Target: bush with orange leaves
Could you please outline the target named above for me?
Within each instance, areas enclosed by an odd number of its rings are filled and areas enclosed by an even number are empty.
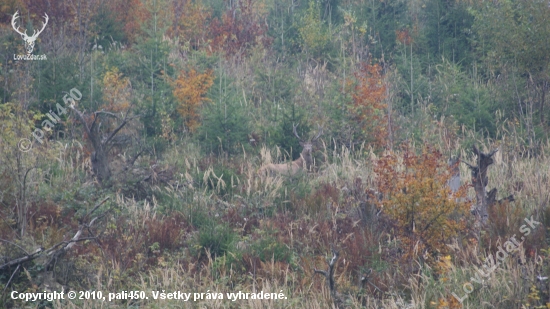
[[[361,64],[359,69],[355,74],[355,83],[352,96],[352,104],[348,105],[348,110],[357,124],[359,125],[362,135],[370,138],[368,142],[372,143],[375,148],[380,149],[387,147],[388,131],[388,119],[386,111],[386,105],[384,102],[386,98],[386,85],[380,64],[370,64],[366,62]]]
[[[172,83],[174,96],[178,102],[177,111],[183,118],[186,125],[190,132],[194,132],[200,124],[199,109],[203,102],[209,101],[206,94],[212,85],[214,79],[212,70],[209,70],[203,73],[199,73],[192,69],[188,72],[182,71],[179,77]]]
[[[102,109],[108,110],[115,113],[124,112],[130,107],[131,95],[131,85],[129,77],[124,77],[122,73],[120,73],[117,67],[108,67],[103,79],[103,95],[104,105],[102,105]]]
[[[416,154],[406,145],[401,156],[391,152],[378,160],[375,169],[378,179],[378,190],[384,194],[384,199],[380,203],[384,213],[394,225],[395,235],[403,246],[404,253],[403,258],[411,261],[420,256],[434,263],[436,257],[447,254],[449,249],[446,245],[450,240],[466,230],[466,220],[470,207],[470,202],[465,201],[466,191],[466,185],[462,186],[457,192],[452,193],[447,184],[451,176],[451,167],[448,166],[441,153],[429,147],[425,147],[420,155]]]

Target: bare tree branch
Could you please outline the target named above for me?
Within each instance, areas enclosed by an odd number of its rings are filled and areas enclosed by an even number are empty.
[[[84,117],[83,113],[76,109],[73,105],[69,105],[69,108],[73,110],[76,114],[77,115],[79,120],[82,124],[84,127],[87,134],[90,135],[91,133],[91,131],[86,122],[84,118]]]
[[[329,267],[327,271],[319,270],[314,267],[314,273],[323,275],[326,279],[333,301],[338,308],[337,304],[341,302],[336,289],[336,284],[334,278],[335,265],[339,257],[339,252],[332,247],[331,250],[333,254],[332,258],[328,264]]]
[[[129,122],[134,119],[139,118],[139,116],[135,116],[128,118],[128,114],[126,114],[126,115],[124,118],[122,123],[114,130],[103,144],[105,145],[110,142],[115,135]]]
[[[110,116],[118,120],[120,120],[120,119],[116,114],[102,110],[100,111],[98,111],[94,112],[94,115],[98,115],[103,114]]]
[[[24,263],[25,262],[33,260],[43,255],[52,256],[44,266],[45,270],[63,254],[73,247],[76,242],[97,239],[96,237],[81,237],[84,229],[88,229],[100,218],[104,215],[99,215],[90,220],[88,224],[80,224],[78,231],[75,234],[69,241],[63,241],[56,244],[46,250],[39,248],[34,252],[25,256],[13,260],[0,266],[0,270]],[[94,206],[90,212],[85,216],[85,220],[99,208],[103,204],[111,197],[106,197]],[[26,251],[18,246],[21,250]]]
[[[38,248],[36,251],[30,254],[25,256],[11,261],[0,266],[0,270],[16,265],[20,264],[24,262],[32,260],[40,256],[43,251],[43,248]]]
[[[3,241],[12,245],[15,246],[21,250],[26,254],[29,255],[29,253],[24,249],[18,245],[10,241],[0,238],[0,241]]]

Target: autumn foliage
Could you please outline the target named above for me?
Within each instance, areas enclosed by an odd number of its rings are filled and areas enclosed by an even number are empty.
[[[110,111],[115,112],[119,112],[124,111],[128,109],[130,105],[131,93],[131,86],[130,81],[128,77],[124,77],[122,73],[119,72],[118,68],[114,67],[109,69],[105,74],[103,80],[103,95],[104,103],[103,108]]]
[[[353,90],[352,104],[347,108],[359,126],[361,130],[362,135],[370,138],[369,142],[373,143],[376,148],[385,148],[388,135],[388,118],[386,114],[386,105],[384,101],[386,97],[386,86],[381,66],[377,64],[362,63],[359,69],[355,74],[356,83]]]
[[[203,103],[210,100],[205,96],[213,83],[213,71],[207,71],[203,73],[199,73],[192,68],[189,72],[182,71],[180,75],[173,83],[173,94],[178,102],[177,111],[183,118],[186,126],[192,133],[200,125],[199,110]]]
[[[396,37],[397,39],[400,43],[409,46],[413,41],[408,29],[401,29],[396,31]]]
[[[110,10],[115,13],[116,18],[119,23],[123,25],[123,30],[130,42],[134,42],[138,36],[142,34],[141,26],[147,19],[151,18],[150,14],[142,1],[138,0],[118,0],[116,1],[111,1],[107,4]]]
[[[189,1],[181,3],[181,9],[178,5],[174,9],[176,15],[174,25],[169,30],[169,35],[176,37],[180,37],[184,42],[188,42],[193,49],[198,49],[202,46],[207,43],[209,36],[208,26],[212,14],[211,9],[207,7],[200,1]]]
[[[429,147],[425,147],[420,155],[415,154],[413,150],[406,146],[402,154],[389,153],[379,159],[375,168],[378,179],[378,190],[386,196],[380,204],[384,212],[395,225],[396,236],[403,246],[405,258],[409,259],[416,256],[435,257],[448,252],[447,243],[467,227],[465,220],[471,203],[463,201],[466,194],[465,186],[453,194],[447,184],[451,176],[450,168],[446,163],[441,153]]]
[[[243,52],[248,48],[254,46],[259,43],[267,46],[271,43],[271,39],[267,35],[267,24],[262,22],[263,9],[259,2],[251,0],[239,1],[237,5],[229,8],[222,16],[221,20],[216,18],[210,23],[210,32],[212,36],[212,42],[211,47],[213,51],[218,51],[223,53],[227,56]]]

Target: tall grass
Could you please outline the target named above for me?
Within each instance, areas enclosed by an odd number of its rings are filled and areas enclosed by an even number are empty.
[[[269,175],[263,179],[256,173],[262,164],[284,161],[280,150],[263,148],[256,153],[245,153],[231,161],[220,157],[202,158],[201,150],[189,141],[167,150],[163,164],[175,170],[173,181],[165,185],[155,185],[143,200],[118,193],[98,232],[99,244],[83,243],[66,258],[77,262],[79,267],[69,268],[79,279],[77,285],[74,280],[66,287],[78,290],[101,290],[104,294],[135,290],[145,291],[149,299],[116,301],[80,300],[52,302],[55,308],[334,308],[324,277],[314,275],[313,268],[325,269],[331,246],[339,248],[342,254],[335,272],[335,279],[346,308],[544,308],[549,283],[537,281],[537,276],[548,276],[547,254],[548,226],[542,226],[528,237],[518,252],[510,256],[479,285],[471,279],[496,248],[519,230],[524,218],[532,216],[547,225],[550,221],[548,206],[550,195],[550,165],[547,155],[550,145],[544,145],[537,156],[520,155],[512,144],[463,135],[449,144],[441,127],[430,126],[426,134],[437,137],[436,148],[448,155],[461,153],[461,159],[472,164],[476,162],[468,146],[473,141],[484,151],[499,147],[488,173],[489,188],[498,187],[500,199],[513,194],[516,202],[499,205],[480,243],[471,242],[467,236],[448,244],[455,250],[439,264],[415,262],[406,267],[400,261],[400,241],[391,229],[372,194],[378,182],[373,167],[379,157],[366,145],[354,150],[326,146],[319,150],[325,159],[314,173],[300,173],[296,176]],[[55,165],[46,173],[49,180],[40,185],[44,197],[51,195],[51,189],[65,183],[86,182],[87,165],[82,155],[82,146],[60,146]],[[200,299],[196,301],[153,300],[151,291],[203,293],[209,292],[223,293],[224,300]],[[260,291],[285,294],[285,300],[227,300],[226,293],[237,292],[252,293]],[[462,304],[457,303],[452,294],[465,295],[463,288],[469,282],[474,288]],[[468,182],[471,176],[468,167],[462,163],[460,167],[462,182]],[[144,166],[153,158],[145,156],[136,162],[136,168]],[[359,283],[358,277],[372,269],[368,282]],[[28,286],[29,291],[40,291],[44,286],[37,284]],[[30,282],[40,281],[35,272],[28,272]],[[37,240],[27,239],[28,247],[38,244]],[[0,242],[0,250],[7,251],[9,246]],[[25,287],[20,277],[15,284]],[[474,199],[474,191],[470,189],[469,198]],[[73,183],[67,190],[79,186]]]

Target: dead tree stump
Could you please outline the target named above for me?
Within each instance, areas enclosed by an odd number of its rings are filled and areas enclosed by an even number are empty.
[[[333,257],[328,264],[329,267],[327,271],[321,270],[314,268],[314,273],[323,275],[326,279],[327,285],[330,291],[331,297],[336,308],[340,308],[344,302],[338,294],[336,288],[336,284],[334,278],[334,273],[337,261],[339,257],[339,252],[332,248]]]
[[[476,196],[476,203],[473,212],[476,218],[479,223],[480,227],[486,224],[489,218],[489,213],[488,209],[497,202],[501,202],[502,200],[497,201],[496,198],[498,189],[494,188],[488,192],[486,190],[488,183],[487,171],[489,166],[494,163],[493,156],[499,149],[498,148],[486,153],[481,152],[476,146],[473,146],[473,152],[477,157],[477,165],[474,166],[463,161],[471,169],[472,181],[472,185],[474,188]],[[503,200],[513,201],[514,199],[513,195],[511,195]]]

